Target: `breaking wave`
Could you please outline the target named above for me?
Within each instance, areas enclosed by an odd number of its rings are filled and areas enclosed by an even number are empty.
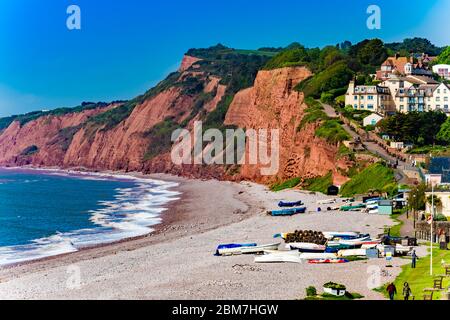
[[[164,208],[169,202],[177,200],[180,193],[170,190],[178,186],[178,183],[167,182],[158,180],[142,179],[126,176],[81,173],[53,171],[45,174],[65,175],[76,176],[81,179],[123,180],[136,182],[135,187],[129,188],[117,188],[113,201],[98,201],[99,208],[89,212],[91,222],[96,226],[93,228],[77,230],[70,232],[60,233],[47,237],[34,240],[25,245],[0,247],[0,266],[10,265],[78,251],[84,248],[116,242],[125,239],[147,235],[155,230],[151,227],[161,223],[161,213],[168,209]]]

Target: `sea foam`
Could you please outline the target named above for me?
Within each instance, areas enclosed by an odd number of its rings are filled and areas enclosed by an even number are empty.
[[[126,175],[114,175],[98,173],[84,173],[72,171],[42,170],[45,174],[75,177],[81,179],[114,180],[133,181],[137,185],[132,188],[117,188],[113,201],[98,201],[99,208],[89,212],[91,221],[96,227],[88,229],[75,230],[71,232],[58,233],[49,237],[33,240],[29,244],[16,246],[0,247],[0,266],[5,266],[78,251],[84,248],[113,243],[122,240],[146,235],[154,231],[152,227],[162,222],[161,213],[167,210],[166,205],[171,202],[179,199],[180,193],[171,189],[178,187],[177,183],[148,179],[143,179]]]

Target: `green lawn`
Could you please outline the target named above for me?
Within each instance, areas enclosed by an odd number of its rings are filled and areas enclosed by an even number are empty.
[[[391,215],[391,219],[395,222],[397,222],[397,224],[396,225],[386,229],[390,229],[390,235],[394,237],[400,237],[401,235],[401,228],[403,227],[404,223],[404,222],[399,219],[400,217],[401,216],[405,214],[405,212],[402,212],[398,213],[393,213],[395,214]]]
[[[398,294],[396,297],[397,300],[402,300],[402,289],[405,282],[409,283],[416,300],[423,300],[423,290],[426,288],[432,288],[434,278],[430,274],[430,256],[426,257],[422,257],[418,260],[416,269],[412,269],[410,264],[403,266],[402,269],[403,270],[395,282],[397,288]],[[450,263],[450,251],[444,251],[440,250],[436,247],[433,251],[433,263],[434,275],[438,275],[446,273],[441,264],[442,259],[447,263]],[[444,279],[443,287],[445,288],[450,285],[450,280]],[[376,291],[382,292],[387,298],[388,296],[385,290],[386,286]],[[440,293],[437,291],[434,295],[434,300],[440,300]]]

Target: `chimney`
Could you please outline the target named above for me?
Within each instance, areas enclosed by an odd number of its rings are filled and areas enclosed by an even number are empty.
[[[395,58],[396,60],[399,59],[400,55],[398,52],[395,54]]]

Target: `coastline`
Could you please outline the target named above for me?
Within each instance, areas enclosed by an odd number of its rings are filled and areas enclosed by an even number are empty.
[[[214,257],[213,252],[219,243],[245,242],[274,243],[273,234],[300,229],[326,231],[359,231],[376,235],[387,225],[394,224],[389,217],[368,215],[357,212],[341,213],[335,212],[309,213],[292,217],[278,218],[267,216],[265,212],[276,208],[277,201],[302,199],[310,209],[315,207],[318,200],[327,199],[324,195],[292,190],[273,193],[263,186],[249,182],[237,183],[230,182],[193,180],[160,174],[145,176],[149,178],[178,182],[181,199],[173,203],[163,215],[163,223],[156,226],[155,231],[146,236],[100,246],[65,255],[0,270],[0,298],[7,299],[169,299],[217,299],[261,300],[299,299],[304,297],[304,288],[311,285],[320,288],[322,284],[331,281],[343,283],[353,292],[361,293],[368,299],[385,299],[382,295],[367,288],[368,277],[367,270],[369,266],[380,266],[380,279],[383,284],[395,279],[405,261],[401,259],[394,259],[394,267],[384,270],[385,260],[355,262],[343,265],[269,264],[265,265],[255,264],[252,256]],[[81,287],[76,289],[67,288],[68,271],[71,266],[79,267],[81,274]]]
[[[189,205],[189,200],[195,199],[199,194],[186,187],[190,180],[184,178],[166,174],[155,174],[147,175],[135,172],[130,173],[109,171],[91,172],[88,170],[82,171],[67,169],[47,168],[19,167],[17,168],[4,168],[6,169],[23,171],[27,170],[68,174],[75,176],[101,176],[107,178],[133,178],[177,183],[177,187],[169,188],[179,193],[176,200],[171,201],[164,205],[166,209],[161,214],[161,223],[149,226],[149,233],[141,236],[125,238],[114,242],[102,243],[78,249],[78,251],[50,256],[38,259],[16,263],[0,267],[0,283],[2,283],[4,278],[14,277],[17,273],[22,274],[46,268],[63,263],[73,263],[96,257],[100,257],[109,255],[121,250],[133,250],[170,240],[179,238],[185,235],[187,227],[190,223],[189,229],[194,233],[200,233],[242,220],[241,218],[237,219],[232,219],[216,224],[204,224],[198,215],[189,213],[186,209]],[[237,209],[242,216],[249,209]],[[219,181],[213,181],[209,183],[215,184],[220,182]]]

